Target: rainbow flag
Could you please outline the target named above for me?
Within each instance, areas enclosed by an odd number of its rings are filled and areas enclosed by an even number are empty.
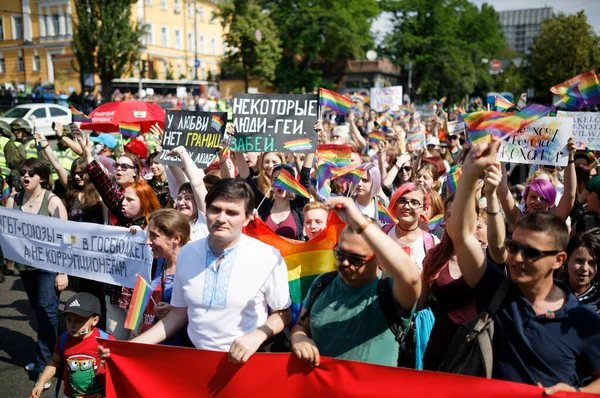
[[[134,137],[136,137],[140,135],[141,128],[139,124],[123,123],[119,123],[119,129],[121,134],[125,136]]]
[[[222,127],[224,124],[223,120],[218,116],[216,115],[212,115],[211,127],[217,131],[219,131],[220,132]]]
[[[6,203],[9,197],[10,197],[11,189],[5,180],[4,182],[3,180],[2,191],[1,189],[0,200],[2,206],[6,206]]]
[[[590,163],[589,167],[591,168],[595,168],[598,164],[598,161],[594,154],[590,149],[586,147],[585,149],[585,153]],[[4,194],[4,190],[3,188],[3,192]]]
[[[480,131],[474,130],[476,131],[469,131],[468,138],[468,139],[471,145],[475,145],[485,143],[489,143],[491,140],[491,134],[485,131]]]
[[[282,170],[276,180],[272,184],[271,188],[276,189],[281,189],[304,197],[310,199],[310,195],[307,189],[303,186],[286,170]]]
[[[452,194],[456,192],[457,186],[462,173],[462,169],[461,166],[453,166],[450,171],[448,175],[447,184],[447,188],[448,194]]]
[[[437,103],[438,108],[441,108],[443,106],[447,99],[447,97],[442,97]]]
[[[435,99],[433,99],[431,100],[425,104],[426,109],[432,109],[434,105],[437,105],[437,100]]]
[[[350,110],[353,114],[357,116],[361,116],[363,115],[363,111],[358,107],[356,105],[352,105]]]
[[[506,113],[490,111],[482,111],[461,115],[461,117],[470,130],[484,130],[491,134],[503,139],[507,136],[515,133],[525,126],[537,120],[541,117],[547,115],[554,108],[536,104],[531,104],[517,113],[510,112]]]
[[[71,104],[70,109],[72,113],[72,121],[73,123],[77,122],[81,123],[85,122],[87,123],[92,122],[91,118],[75,108],[74,108]]]
[[[424,138],[424,134],[421,132],[415,132],[407,134],[407,141],[408,143],[412,143],[413,147],[414,150],[418,150],[424,147],[425,142]]]
[[[369,143],[378,144],[382,141],[385,141],[385,135],[382,133],[375,131],[371,131],[373,132],[368,133],[368,141]]]
[[[351,147],[346,144],[319,144],[317,148],[316,155],[318,160],[322,160],[334,166],[339,167],[349,165],[351,162]]]
[[[366,171],[366,169],[359,167],[360,168],[355,168],[354,170],[347,172],[337,176],[334,176],[333,179],[340,178],[348,180],[352,184],[356,185],[360,182]]]
[[[352,105],[352,100],[349,98],[327,89],[321,88],[320,91],[320,95],[319,106],[327,110],[331,110],[340,114],[347,114],[350,109]]]
[[[150,285],[138,274],[136,277],[136,282],[130,304],[124,326],[126,329],[133,330],[138,330],[141,321],[143,313],[151,297],[152,289]]]
[[[320,274],[336,270],[336,263],[332,249],[337,243],[342,230],[345,225],[334,212],[330,212],[327,221],[327,228],[314,238],[306,242],[285,238],[277,235],[260,219],[256,218],[244,228],[243,233],[253,238],[257,239],[278,249],[285,261],[288,271],[288,278],[290,294],[292,302],[291,308],[293,320],[291,325],[295,324],[302,307],[302,302],[315,278]]]
[[[510,108],[514,107],[514,104],[501,95],[497,95],[495,98],[495,104],[496,111],[503,112],[507,112]]]
[[[380,201],[376,201],[378,202],[377,207],[378,217],[379,221],[385,224],[396,224],[397,220],[389,211]]]
[[[435,230],[437,228],[443,224],[444,220],[444,216],[442,213],[431,218],[428,222],[428,230],[431,231]]]
[[[409,107],[411,106],[402,105],[400,106],[399,107],[399,111],[402,111],[408,114],[413,114],[414,112],[413,108]]]
[[[576,76],[551,88],[551,92],[560,96],[563,101],[566,105],[569,97],[581,99],[587,107],[600,103],[600,85],[597,76],[593,70]]]
[[[294,152],[301,152],[299,151],[310,152],[312,149],[312,143],[311,139],[305,138],[306,139],[301,139],[290,141],[284,143],[284,149]]]

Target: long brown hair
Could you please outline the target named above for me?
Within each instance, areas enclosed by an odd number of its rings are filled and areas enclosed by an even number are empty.
[[[280,160],[280,164],[285,164],[285,158],[281,153],[277,152],[264,152],[259,155],[257,162],[259,172],[258,181],[258,187],[261,192],[265,195],[270,189],[273,181],[266,173],[265,168],[264,170],[263,163],[264,157],[271,153],[275,154]]]
[[[86,160],[80,157],[75,160],[72,164],[70,172],[71,177],[68,182],[66,197],[66,206],[69,212],[74,202],[78,197],[79,193],[83,194],[80,203],[81,209],[88,209],[94,207],[99,204],[102,200],[95,187],[91,182],[87,173],[83,176],[84,186],[78,186],[74,180],[75,172],[79,169],[85,171],[86,169]]]

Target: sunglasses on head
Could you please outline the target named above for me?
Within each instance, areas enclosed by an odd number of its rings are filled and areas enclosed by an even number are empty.
[[[129,170],[132,169],[137,169],[137,167],[135,166],[123,163],[114,162],[113,165],[112,164],[114,170],[121,169]]]
[[[561,252],[560,250],[544,251],[528,246],[523,245],[511,239],[507,239],[505,242],[505,247],[509,253],[514,254],[520,252],[525,260],[535,260],[543,256],[555,255]]]
[[[25,169],[19,171],[20,174],[23,178],[25,175],[29,175],[27,176],[32,177],[36,175],[36,172],[33,170],[23,170]]]
[[[345,259],[349,264],[359,268],[365,265],[368,261],[372,260],[376,255],[372,254],[366,257],[361,256],[354,254],[348,253],[339,248],[337,243],[333,249],[333,253],[335,258],[339,263],[343,263]]]

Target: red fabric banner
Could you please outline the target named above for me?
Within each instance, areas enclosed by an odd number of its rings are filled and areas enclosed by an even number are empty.
[[[419,397],[435,398],[440,397],[524,397],[541,397],[543,390],[535,386],[481,378],[387,367],[321,357],[320,367],[312,369],[292,354],[256,354],[244,365],[229,364],[227,353],[156,345],[148,345],[119,341],[99,340],[101,345],[111,350],[111,355],[107,363],[107,376],[106,397],[253,397],[281,397],[290,398],[321,397]],[[593,397],[597,395],[559,392],[552,397]]]

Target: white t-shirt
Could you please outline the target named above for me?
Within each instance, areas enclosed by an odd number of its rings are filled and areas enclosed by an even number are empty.
[[[217,260],[208,247],[208,237],[187,244],[179,251],[171,303],[175,307],[187,307],[188,319],[188,335],[196,348],[217,351],[228,351],[234,340],[264,324],[268,316],[268,306],[273,310],[282,310],[288,308],[291,304],[288,281],[288,273],[286,265],[278,250],[255,239],[242,235],[238,243],[227,251]]]
[[[355,199],[355,203],[362,214],[373,219],[377,220],[378,218],[376,201],[373,199],[371,199],[368,205],[363,207],[363,206],[358,203]]]
[[[404,243],[399,240],[396,234],[395,228],[391,228],[388,232],[388,236],[392,237],[394,239],[399,243],[401,247],[405,247],[409,248],[410,253],[408,253],[413,261],[414,261],[420,273],[422,273],[423,267],[423,261],[426,255],[423,234],[419,238],[413,242],[409,244]],[[432,234],[433,242],[434,246],[440,243],[440,240],[436,236]]]
[[[191,230],[190,241],[196,241],[206,237],[209,235],[209,231],[208,231],[206,218],[204,214],[200,211],[198,211],[198,215],[197,219],[193,225],[191,225]]]

